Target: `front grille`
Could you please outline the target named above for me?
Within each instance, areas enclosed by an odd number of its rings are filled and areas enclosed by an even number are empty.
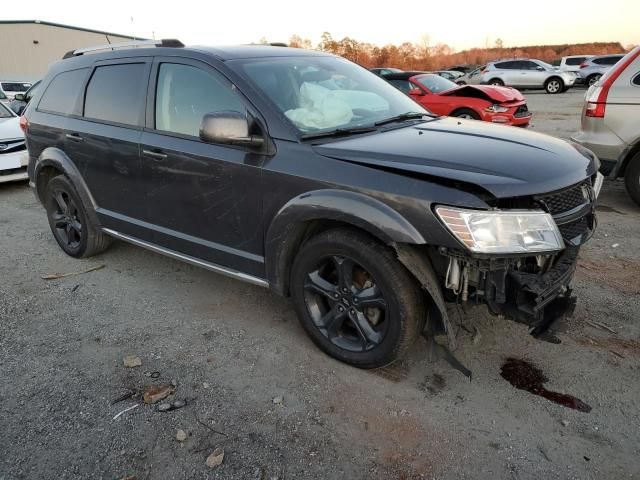
[[[525,117],[530,115],[527,105],[526,104],[518,107],[517,108],[515,113],[514,116],[518,118]]]
[[[26,150],[26,145],[25,140],[12,140],[6,141],[0,140],[0,155],[8,153],[13,153],[19,151]]]
[[[593,209],[588,207],[595,201],[595,197],[590,179],[559,192],[536,197],[537,201],[544,206],[553,217],[564,240],[569,244],[578,246],[583,243],[590,237],[594,230],[596,221]],[[575,215],[581,215],[577,219]]]
[[[552,215],[563,213],[590,202],[592,201],[592,188],[589,180],[563,191],[538,197],[537,199],[544,204]]]
[[[12,169],[8,169],[0,170],[0,177],[13,175],[25,172],[26,174],[27,167],[25,166],[26,167],[21,167]]]

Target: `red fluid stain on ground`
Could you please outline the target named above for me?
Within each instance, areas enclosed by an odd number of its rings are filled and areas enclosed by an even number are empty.
[[[540,369],[529,363],[523,360],[514,358],[508,358],[503,365],[501,369],[501,376],[508,381],[516,388],[524,390],[564,406],[570,408],[586,413],[590,412],[592,408],[587,404],[581,400],[571,395],[551,391],[546,389],[543,385],[549,380]]]

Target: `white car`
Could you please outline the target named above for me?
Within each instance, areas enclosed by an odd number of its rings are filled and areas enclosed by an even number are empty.
[[[28,156],[26,148],[25,138],[19,122],[19,117],[3,104],[0,104],[0,183],[19,180],[24,180],[28,178],[27,173]]]
[[[20,93],[23,94],[32,86],[32,82],[10,81],[6,81],[2,80],[0,83],[0,91],[3,91],[6,96],[12,100],[15,95]]]
[[[594,55],[575,55],[569,56],[562,57],[560,62],[559,69],[561,71],[577,72],[580,70],[580,66],[586,61],[594,57]]]

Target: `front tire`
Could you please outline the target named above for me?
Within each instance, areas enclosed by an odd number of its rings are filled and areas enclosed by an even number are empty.
[[[468,119],[473,120],[480,120],[481,118],[476,112],[470,109],[461,109],[454,111],[451,115],[452,117]]]
[[[67,177],[60,175],[51,179],[46,185],[44,203],[50,227],[55,239],[64,252],[75,258],[84,258],[92,256],[105,250],[110,243],[110,238],[100,231],[100,229],[91,222],[86,212],[86,208],[83,204],[73,185]]]
[[[350,229],[333,229],[318,235],[305,242],[295,258],[291,275],[291,292],[298,317],[303,327],[316,345],[329,355],[339,360],[360,368],[376,368],[390,364],[402,356],[418,337],[425,318],[424,296],[416,280],[397,259],[392,250],[366,234]]]
[[[548,94],[556,94],[561,93],[564,89],[564,83],[561,79],[556,77],[552,77],[546,81],[544,86],[545,90]]]
[[[635,203],[640,207],[640,153],[636,153],[626,168],[625,175],[625,184],[627,192]]]
[[[494,86],[504,86],[504,82],[501,80],[496,78],[489,81],[488,84]]]

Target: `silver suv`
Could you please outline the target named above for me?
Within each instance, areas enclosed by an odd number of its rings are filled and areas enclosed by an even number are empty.
[[[590,87],[594,84],[622,58],[624,57],[624,54],[618,54],[614,55],[606,55],[593,57],[584,61],[580,66],[579,70],[576,72],[577,76],[576,82]]]
[[[485,84],[515,87],[525,89],[544,89],[548,93],[553,94],[562,93],[574,85],[576,77],[574,73],[558,71],[551,65],[539,60],[529,59],[511,59],[502,61],[490,62],[480,71],[477,80],[480,84]]]
[[[613,178],[624,177],[627,190],[634,201],[640,206],[640,45],[630,52],[602,77],[599,82],[591,86],[586,93],[581,122],[581,131],[571,137],[574,141],[590,149],[601,159],[601,172]]]

